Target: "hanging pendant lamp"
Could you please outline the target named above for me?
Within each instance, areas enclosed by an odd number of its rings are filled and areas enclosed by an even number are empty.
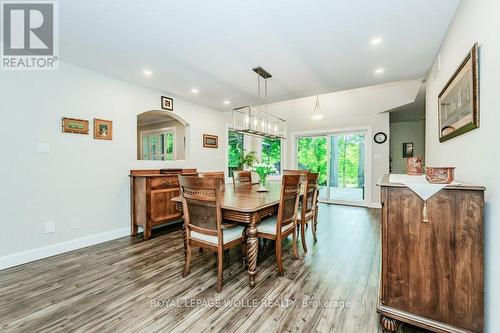
[[[310,119],[314,121],[318,121],[324,119],[325,117],[325,116],[321,111],[320,103],[319,100],[319,96],[316,96],[316,100],[314,109],[313,113],[309,116]]]

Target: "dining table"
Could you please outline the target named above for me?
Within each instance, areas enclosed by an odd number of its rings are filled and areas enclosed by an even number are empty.
[[[277,213],[280,200],[281,181],[270,181],[266,183],[267,192],[258,192],[259,185],[241,185],[235,188],[233,184],[227,184],[224,186],[221,207],[223,219],[229,221],[236,222],[247,226],[246,239],[246,256],[247,266],[251,287],[255,287],[255,282],[257,270],[258,242],[257,233],[257,225],[264,219]],[[182,209],[182,202],[181,197],[175,197],[171,200],[177,203],[177,209]]]

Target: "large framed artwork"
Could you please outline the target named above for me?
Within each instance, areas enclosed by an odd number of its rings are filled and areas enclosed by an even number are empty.
[[[478,44],[476,43],[464,60],[440,93],[438,99],[439,108],[438,113],[439,137],[440,143],[479,127],[479,75]]]

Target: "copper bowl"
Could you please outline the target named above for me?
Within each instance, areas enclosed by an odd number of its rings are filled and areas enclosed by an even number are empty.
[[[454,179],[454,173],[455,167],[425,167],[425,172],[426,178],[430,183],[439,184],[450,184]]]

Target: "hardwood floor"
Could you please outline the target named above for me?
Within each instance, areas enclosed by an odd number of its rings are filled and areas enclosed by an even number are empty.
[[[284,241],[283,254],[284,277],[278,275],[272,245],[259,261],[256,288],[250,289],[248,282],[248,274],[241,266],[240,249],[231,249],[229,262],[224,269],[224,285],[221,294],[215,293],[216,275],[216,258],[212,252],[194,250],[190,275],[183,279],[181,275],[183,267],[183,245],[179,226],[169,227],[154,231],[152,239],[144,242],[140,234],[134,238],[127,237],[5,270],[0,271],[0,332],[150,332],[219,331],[230,332],[381,332],[376,311],[380,263],[379,211],[346,206],[320,205],[318,226],[318,243],[313,245],[311,231],[307,230],[308,253],[304,257],[300,246],[301,260],[293,260],[291,239]],[[413,328],[403,326],[400,332],[424,332]],[[329,307],[315,306],[318,301],[329,301]],[[336,301],[350,302],[343,309]],[[225,301],[237,301],[230,306]],[[199,306],[192,302],[202,302]]]

